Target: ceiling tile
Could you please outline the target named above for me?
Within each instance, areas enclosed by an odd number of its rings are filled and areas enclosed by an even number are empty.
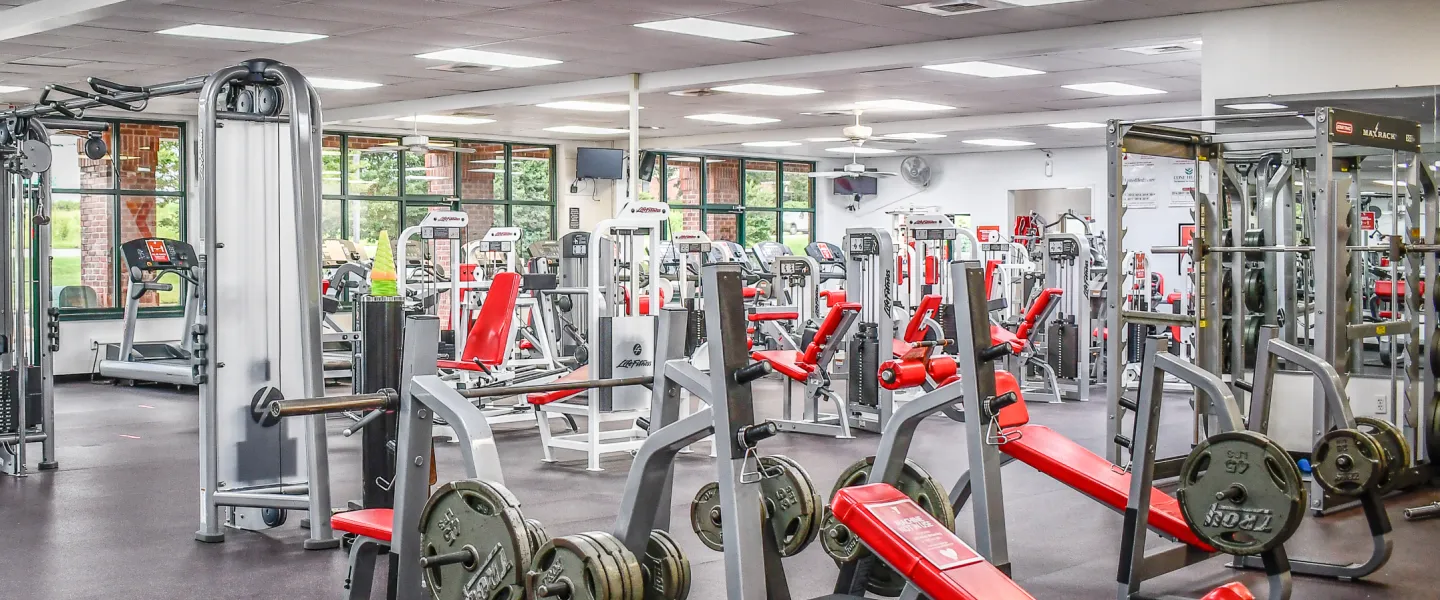
[[[347,9],[361,9],[379,12],[389,12],[410,15],[433,17],[450,17],[478,13],[476,5],[444,1],[425,0],[313,0],[314,4],[332,6]]]

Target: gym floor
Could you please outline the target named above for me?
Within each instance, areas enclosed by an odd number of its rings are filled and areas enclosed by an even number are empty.
[[[0,476],[0,587],[0,597],[9,600],[101,598],[190,599],[271,599],[339,597],[347,561],[342,551],[303,551],[298,518],[269,533],[231,532],[223,545],[194,542],[198,511],[197,414],[195,394],[158,388],[122,388],[82,382],[56,386],[60,470],[18,479]],[[1036,598],[1097,599],[1114,597],[1120,516],[1022,464],[1005,468],[1006,512],[1016,579]],[[507,425],[496,431],[509,486],[524,504],[524,515],[541,520],[552,536],[611,528],[630,460],[617,454],[604,461],[604,473],[586,473],[580,453],[561,453],[561,464],[543,464],[534,428]],[[1365,582],[1347,583],[1296,577],[1293,599],[1437,599],[1435,540],[1440,539],[1440,520],[1410,523],[1401,518],[1400,509],[1440,499],[1440,492],[1426,491],[1389,499],[1395,552],[1388,565]],[[694,564],[693,598],[711,600],[724,598],[721,555],[704,547],[688,529],[689,502],[693,491],[714,477],[713,465],[703,452],[680,456],[671,528]],[[826,493],[845,466],[874,452],[877,435],[863,434],[853,441],[791,434],[767,441],[763,449],[797,459]],[[1289,545],[1291,559],[1313,557],[1362,561],[1370,546],[1361,515],[1353,511],[1321,520],[1309,519]],[[918,431],[913,458],[948,486],[966,467],[961,425],[938,415],[926,421]],[[1094,450],[1103,447],[1104,402],[1053,404],[1030,404],[1033,421],[1053,427]],[[1229,569],[1217,558],[1148,583],[1147,593],[1196,595],[1236,577],[1263,590],[1262,577]],[[816,544],[785,564],[796,599],[827,594],[838,569]],[[342,423],[332,420],[331,461],[336,503],[358,496],[359,439],[338,436]],[[1186,409],[1168,410],[1166,455],[1182,452],[1188,439]],[[439,449],[441,480],[457,474],[458,451],[452,446]],[[768,380],[756,385],[765,409],[778,410],[779,385]],[[959,517],[962,538],[973,539],[968,508]]]

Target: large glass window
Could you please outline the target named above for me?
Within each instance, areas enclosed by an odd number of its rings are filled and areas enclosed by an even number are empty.
[[[123,304],[129,281],[118,247],[125,242],[150,236],[185,240],[186,165],[184,124],[153,121],[113,121],[103,135],[110,153],[97,160],[84,156],[86,133],[60,130],[52,134],[53,165],[52,170],[51,268],[52,296],[64,315],[116,316]],[[156,310],[172,312],[182,304],[180,280],[172,276],[161,281],[174,285],[170,292],[148,293],[141,300],[142,315],[154,315]]]
[[[670,230],[674,231],[699,228],[707,232],[712,239],[736,241],[747,247],[763,242],[780,241],[800,255],[813,240],[814,186],[809,174],[815,169],[815,163],[715,156],[661,155],[665,185],[657,186],[665,201],[671,205]]]
[[[335,158],[322,161],[326,177],[334,177],[334,185],[327,179],[324,187],[325,201],[322,223],[325,237],[353,239],[373,255],[380,231],[387,231],[394,243],[404,227],[418,224],[431,210],[463,210],[471,216],[465,239],[477,240],[492,226],[514,226],[523,229],[522,258],[531,242],[555,237],[554,147],[459,139],[431,139],[431,144],[475,150],[471,153],[455,153],[441,150],[422,154],[399,149],[395,138],[332,131],[325,136],[327,148],[335,148]],[[366,150],[394,145],[394,150],[370,151]],[[343,159],[337,151],[346,148]]]

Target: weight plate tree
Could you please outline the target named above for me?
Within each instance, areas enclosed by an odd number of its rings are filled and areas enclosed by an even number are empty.
[[[1306,495],[1300,470],[1284,449],[1263,435],[1247,431],[1232,431],[1215,435],[1201,442],[1189,455],[1181,468],[1176,496],[1184,516],[1191,529],[1200,539],[1220,551],[1236,555],[1253,555],[1277,548],[1292,536],[1301,523],[1306,506]]]

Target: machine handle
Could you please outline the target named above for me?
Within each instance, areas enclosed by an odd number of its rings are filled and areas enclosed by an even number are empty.
[[[349,427],[342,431],[343,437],[351,437],[354,433],[378,420],[386,411],[382,409],[377,409],[368,413]]]

